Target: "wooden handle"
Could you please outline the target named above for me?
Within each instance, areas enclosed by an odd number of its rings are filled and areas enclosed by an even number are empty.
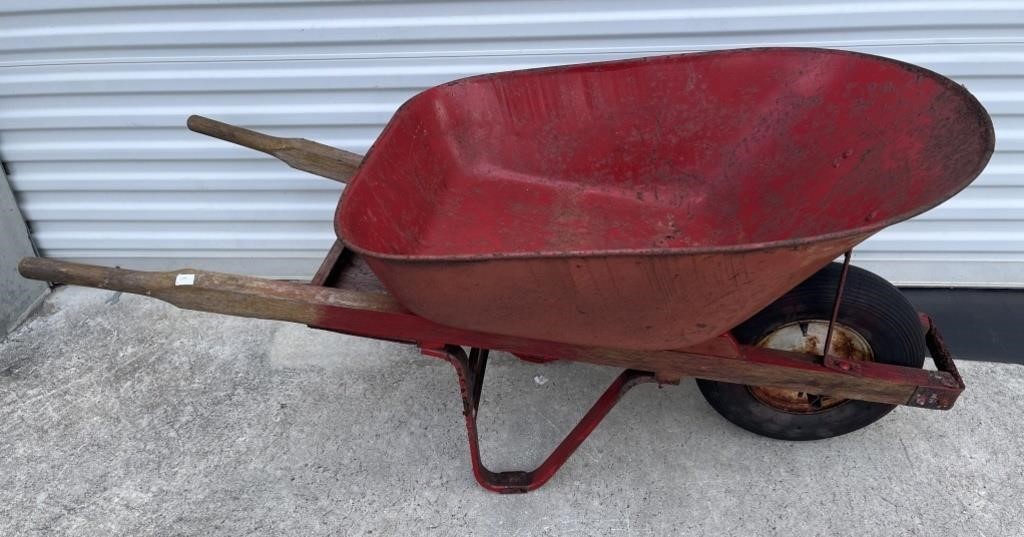
[[[194,132],[199,133],[270,154],[284,149],[288,146],[286,139],[265,134],[241,127],[235,126],[199,115],[192,115],[187,120],[187,127]]]
[[[357,154],[305,139],[276,137],[193,114],[187,121],[187,125],[190,130],[269,154],[294,168],[345,183],[355,173],[364,158]]]
[[[19,273],[26,278],[43,281],[121,291],[140,294],[147,294],[162,286],[158,273],[141,272],[108,267],[95,266],[35,257],[26,257],[21,260],[18,266]]]
[[[402,308],[389,296],[342,289],[327,288],[305,284],[271,280],[240,275],[188,269],[165,272],[138,271],[74,263],[45,258],[29,257],[21,260],[18,269],[22,276],[32,279],[139,294],[163,300],[181,308],[239,316],[312,324],[322,317],[326,308],[344,308],[382,313],[404,312]]]

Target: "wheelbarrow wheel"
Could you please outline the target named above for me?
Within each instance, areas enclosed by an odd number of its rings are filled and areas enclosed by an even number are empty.
[[[772,438],[788,440],[816,440],[842,435],[865,427],[889,413],[896,405],[834,398],[808,393],[698,379],[699,389],[712,407],[728,420],[749,431]],[[919,368],[923,366],[925,352],[924,337],[916,311],[900,291],[881,277],[860,268],[850,266],[831,346],[831,353],[844,358]],[[821,354],[842,266],[835,262],[820,271],[732,331],[739,343],[783,350]]]

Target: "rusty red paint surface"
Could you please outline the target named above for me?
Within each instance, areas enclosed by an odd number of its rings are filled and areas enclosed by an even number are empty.
[[[412,311],[437,322],[461,328],[584,345],[640,349],[669,349],[695,344],[729,330],[836,257],[881,228],[929,209],[964,188],[985,166],[995,143],[990,121],[982,106],[963,88],[946,78],[910,64],[852,52],[779,48],[689,54],[501,73],[464,79],[427,90],[404,104],[378,139],[339,204],[335,230],[348,245],[362,254],[388,290]]]

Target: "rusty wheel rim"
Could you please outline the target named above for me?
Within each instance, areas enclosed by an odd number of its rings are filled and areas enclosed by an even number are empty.
[[[828,328],[828,320],[811,320],[791,323],[779,327],[763,337],[757,342],[757,346],[770,349],[821,355]],[[847,399],[828,397],[799,391],[758,386],[747,386],[748,391],[762,403],[776,409],[795,414],[811,414],[825,411],[846,403]],[[865,338],[850,327],[837,322],[834,328],[833,339],[830,345],[830,354],[850,361],[874,361],[873,351]]]

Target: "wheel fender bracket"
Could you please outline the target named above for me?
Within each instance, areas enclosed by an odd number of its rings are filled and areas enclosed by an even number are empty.
[[[912,395],[906,404],[915,407],[942,410],[947,410],[953,407],[956,401],[966,386],[955,364],[952,356],[932,318],[928,314],[920,313],[919,317],[925,333],[926,344],[937,369],[931,373],[932,383],[927,386],[919,386]]]

